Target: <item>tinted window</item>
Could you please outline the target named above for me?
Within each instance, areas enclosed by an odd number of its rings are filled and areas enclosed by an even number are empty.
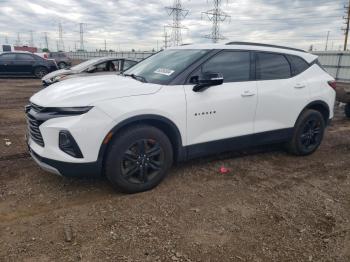
[[[293,65],[292,67],[293,71],[293,75],[297,75],[301,73],[306,70],[309,66],[304,59],[301,58],[296,56],[288,56],[288,58],[292,64]]]
[[[18,60],[33,61],[34,59],[32,55],[26,54],[17,54],[17,55],[16,59]]]
[[[11,46],[9,45],[3,45],[2,48],[4,52],[8,52],[12,51],[11,48]]]
[[[257,60],[256,58],[257,66],[257,79],[262,80],[284,79],[287,78],[291,77],[291,71],[289,63],[286,58],[282,55],[278,54],[264,53],[257,53]]]
[[[8,54],[2,54],[0,57],[0,61],[9,60],[14,60],[15,58],[15,54],[10,53]]]
[[[223,74],[224,82],[250,81],[250,53],[245,51],[241,52],[237,51],[224,51],[215,56],[205,63],[202,67],[202,72],[212,72],[219,73]]]

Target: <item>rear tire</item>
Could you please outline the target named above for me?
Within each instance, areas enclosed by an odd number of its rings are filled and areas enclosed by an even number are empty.
[[[322,141],[324,135],[325,127],[325,121],[321,113],[315,110],[310,109],[302,113],[297,122],[294,128],[294,132],[292,140],[287,144],[287,148],[289,152],[295,155],[302,156],[309,155],[316,151],[316,150],[320,145]]]
[[[43,77],[47,74],[48,74],[48,69],[44,67],[38,67],[34,69],[34,74],[36,77],[41,79]]]
[[[111,143],[107,155],[105,163],[105,174],[114,187],[119,190],[126,193],[135,193],[150,190],[159,184],[165,177],[173,161],[173,153],[172,146],[167,136],[160,130],[151,126],[144,125],[140,126],[133,126],[119,133]]]
[[[58,65],[59,69],[63,69],[67,67],[67,64],[65,62],[62,62],[58,63]]]
[[[350,118],[350,103],[348,103],[345,105],[345,109],[344,109],[346,117],[349,118]]]

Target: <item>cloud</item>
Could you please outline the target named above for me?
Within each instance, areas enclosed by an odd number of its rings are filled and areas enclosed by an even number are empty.
[[[48,32],[50,49],[55,49],[58,36],[58,23],[62,23],[64,43],[67,50],[73,50],[75,45],[79,46],[79,23],[84,23],[84,46],[89,50],[104,48],[104,39],[107,43],[107,48],[127,50],[134,49],[147,50],[162,46],[164,39],[163,34],[165,29],[171,34],[170,28],[164,26],[172,24],[172,19],[167,13],[165,6],[172,6],[172,0],[113,0],[105,1],[83,0],[33,0],[29,1],[21,0],[0,0],[0,44],[7,37],[12,44],[17,40],[17,33],[20,33],[21,42],[28,44],[30,31],[34,31],[34,41],[39,47],[44,45],[43,32]],[[222,41],[249,41],[279,44],[298,47],[306,49],[311,45],[318,49],[324,49],[327,32],[330,31],[329,47],[337,49],[342,45],[344,36],[342,31],[345,0],[248,0],[242,1],[234,0],[222,1],[222,9],[231,17],[220,24],[220,32],[228,38]],[[212,24],[202,12],[212,9],[212,1],[200,0],[183,0],[182,3],[184,8],[189,10],[188,16],[181,22],[187,29],[182,30],[183,43],[201,43],[210,42],[210,40],[202,37],[211,33]]]

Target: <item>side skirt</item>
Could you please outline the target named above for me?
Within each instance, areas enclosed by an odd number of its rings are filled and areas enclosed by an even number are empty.
[[[187,160],[191,159],[210,155],[220,153],[239,150],[246,148],[268,144],[274,144],[279,143],[286,142],[292,139],[293,133],[294,128],[286,128],[288,129],[283,129],[265,132],[237,137],[225,139],[203,143],[191,145],[184,147],[187,154]]]

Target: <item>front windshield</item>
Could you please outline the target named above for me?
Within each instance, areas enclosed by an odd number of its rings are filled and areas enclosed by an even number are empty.
[[[96,63],[101,60],[101,61],[104,59],[98,58],[93,58],[95,59],[91,59],[74,66],[69,69],[76,71],[81,71],[88,68],[90,66]]]
[[[150,83],[161,84],[167,84],[190,65],[200,58],[208,52],[208,50],[192,49],[170,49],[168,50],[162,51],[140,62],[129,69],[130,70],[125,71],[125,75],[133,75],[141,77]]]

